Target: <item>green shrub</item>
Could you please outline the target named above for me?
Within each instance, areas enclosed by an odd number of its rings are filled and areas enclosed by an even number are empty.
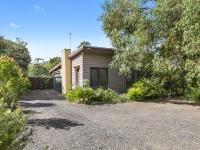
[[[15,64],[14,60],[10,58],[7,56],[0,56],[0,149],[6,150],[15,149],[22,149],[21,147],[22,141],[17,137],[20,137],[24,128],[25,122],[26,122],[21,110],[17,107],[17,101],[20,95],[24,93],[28,88],[30,84],[28,80],[23,74],[20,68]]]
[[[25,92],[28,88],[31,85],[26,77],[25,78],[20,68],[15,64],[14,60],[10,58],[7,56],[0,56],[0,95],[0,99],[1,99],[6,103],[9,108],[13,108],[16,107],[16,102],[19,96]]]
[[[195,87],[197,88],[191,87],[193,88],[188,89],[185,94],[184,97],[188,100],[196,101],[200,100],[200,87]]]
[[[94,91],[95,95],[93,98],[93,101],[98,102],[107,103],[111,103],[117,101],[118,95],[116,92],[111,89],[104,90],[101,88],[99,88]]]
[[[94,92],[92,88],[87,88],[79,87],[77,88],[76,88],[72,90],[68,90],[65,96],[67,100],[71,101],[69,102],[80,103],[90,103],[88,102],[92,101],[92,99],[94,96]]]
[[[72,90],[68,90],[65,96],[68,101],[76,103],[80,103],[89,104],[94,102],[105,103],[110,103],[117,102],[118,98],[118,94],[114,91],[110,89],[104,90],[100,88],[93,90],[92,88],[86,87],[79,87]]]
[[[134,84],[133,85],[128,91],[128,93],[127,93],[130,98],[130,99],[135,100],[137,101],[142,100],[146,98],[158,97],[164,95],[165,93],[165,92],[161,84],[157,81],[156,80],[152,81],[147,79],[142,79],[144,80],[139,81]]]
[[[103,89],[101,88],[99,88],[94,91],[95,95],[93,98],[93,101],[98,102],[104,102],[104,100],[105,94]]]
[[[130,100],[130,96],[127,94],[120,94],[117,99],[117,101],[123,103],[131,101]]]
[[[108,89],[104,91],[105,93],[103,100],[105,102],[115,102],[117,100],[118,96],[118,95],[115,91],[111,89]]]
[[[19,109],[14,110],[16,111],[12,111],[8,109],[4,109],[4,108],[0,106],[0,148],[3,150],[17,149],[21,149],[22,141],[19,141],[18,138],[22,134],[24,126],[26,121],[22,114],[21,110]]]

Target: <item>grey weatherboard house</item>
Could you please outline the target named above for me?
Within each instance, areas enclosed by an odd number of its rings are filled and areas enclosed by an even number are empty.
[[[101,87],[105,89],[109,88],[121,93],[126,91],[127,89],[127,80],[126,76],[122,75],[119,75],[119,73],[113,70],[109,67],[110,62],[112,61],[112,57],[114,54],[114,52],[112,48],[99,47],[91,46],[81,46],[79,49],[71,53],[71,50],[67,49],[63,49],[61,58],[62,62],[54,67],[50,71],[51,74],[57,77],[61,77],[62,79],[62,92],[65,93],[67,89],[73,89],[79,86],[83,86],[85,81],[88,81],[90,86],[93,88]]]

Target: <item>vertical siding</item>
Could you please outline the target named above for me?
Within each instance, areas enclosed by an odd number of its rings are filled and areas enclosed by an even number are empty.
[[[94,54],[84,53],[83,56],[83,79],[91,80],[90,79],[90,68],[93,67],[103,67],[108,68],[108,88],[110,88],[118,92],[122,92],[126,91],[126,77],[121,75],[120,75],[109,68],[109,65],[112,60],[112,57],[110,55],[106,55]]]
[[[83,86],[83,54],[81,54],[72,59],[72,89],[76,88],[75,87],[75,79],[76,81],[75,76],[75,68],[73,67],[80,66],[79,71],[79,85],[82,86]]]

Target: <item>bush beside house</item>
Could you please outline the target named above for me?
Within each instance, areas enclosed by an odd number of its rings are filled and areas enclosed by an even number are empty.
[[[166,95],[166,91],[165,90],[162,86],[162,84],[161,84],[156,80],[142,79],[137,82],[133,84],[133,86],[129,89],[127,93],[131,100],[135,100],[137,101],[146,99],[151,98],[155,98],[160,97],[164,95]]]
[[[75,103],[91,104],[94,103],[113,103],[117,102],[118,98],[118,94],[114,91],[110,89],[106,90],[99,88],[95,90],[89,87],[77,87],[77,88],[70,90],[68,90],[65,96],[68,101]]]

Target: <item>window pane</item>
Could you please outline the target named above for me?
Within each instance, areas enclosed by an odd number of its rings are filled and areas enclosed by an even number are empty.
[[[108,81],[108,70],[106,69],[99,69],[99,82],[102,83],[107,83]]]
[[[91,68],[90,71],[90,79],[91,77],[90,81],[91,85],[98,85],[98,69],[94,68]]]
[[[107,89],[108,87],[108,69],[106,68],[90,68],[90,85],[94,88],[99,88],[99,87]]]

